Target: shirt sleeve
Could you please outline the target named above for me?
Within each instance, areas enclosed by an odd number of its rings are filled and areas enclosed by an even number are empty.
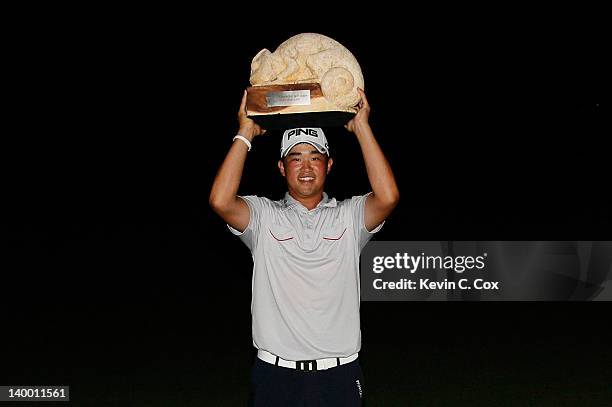
[[[385,222],[384,220],[372,230],[368,231],[365,225],[365,202],[367,198],[372,192],[367,193],[367,194],[351,198],[351,205],[354,229],[356,241],[358,242],[360,252],[374,234],[381,230]]]
[[[227,224],[227,226],[231,233],[235,235],[253,252],[257,244],[257,240],[259,233],[264,204],[263,199],[257,196],[252,195],[250,196],[237,196],[246,202],[250,213],[249,222],[245,230],[241,232]]]

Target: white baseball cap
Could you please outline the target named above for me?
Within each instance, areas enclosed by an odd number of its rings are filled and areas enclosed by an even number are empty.
[[[292,128],[294,129],[289,129],[284,132],[282,137],[281,152],[281,159],[296,145],[302,143],[307,143],[313,145],[320,153],[329,155],[329,146],[325,134],[321,128]]]

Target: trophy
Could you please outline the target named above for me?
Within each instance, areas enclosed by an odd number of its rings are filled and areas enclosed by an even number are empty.
[[[350,51],[338,42],[324,35],[312,33],[303,33],[294,36],[285,41],[273,52],[263,48],[252,60],[250,78],[251,86],[247,88],[247,115],[264,128],[269,129],[278,129],[294,127],[319,127],[342,126],[352,119],[357,111],[356,106],[360,99],[357,87],[364,89],[364,81],[360,66]]]

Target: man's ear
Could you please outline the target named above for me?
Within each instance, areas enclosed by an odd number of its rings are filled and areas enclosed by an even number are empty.
[[[282,176],[284,177],[286,176],[283,162],[284,161],[280,160],[278,162],[278,167]]]
[[[328,175],[331,170],[331,168],[333,164],[333,159],[331,157],[328,159],[327,166],[327,173]]]

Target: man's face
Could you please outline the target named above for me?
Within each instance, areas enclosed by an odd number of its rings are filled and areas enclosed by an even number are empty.
[[[307,143],[300,143],[293,147],[283,160],[280,160],[278,164],[281,174],[286,178],[288,186],[289,192],[297,196],[305,198],[322,194],[326,177],[329,172],[333,163],[332,159],[321,153],[313,146]]]

